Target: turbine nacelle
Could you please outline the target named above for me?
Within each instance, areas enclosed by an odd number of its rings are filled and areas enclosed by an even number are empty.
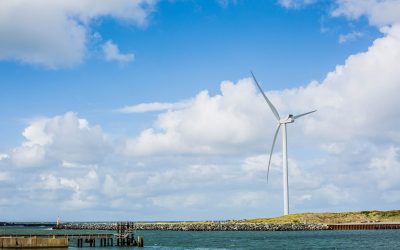
[[[278,124],[282,124],[293,123],[295,121],[294,116],[291,114],[290,113],[287,117],[283,118],[278,121],[280,123]]]

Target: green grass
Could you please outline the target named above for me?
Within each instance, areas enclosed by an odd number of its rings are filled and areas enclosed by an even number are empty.
[[[237,221],[237,223],[267,223],[271,224],[290,223],[312,223],[325,224],[348,223],[375,222],[400,222],[400,210],[382,211],[377,211],[372,211],[348,212],[326,213],[311,213],[291,214],[286,216],[282,216],[273,218],[262,218],[252,219]]]
[[[292,214],[285,216],[276,217],[272,218],[261,218],[241,220],[232,220],[228,222],[232,223],[255,223],[274,224],[295,223],[299,223],[332,224],[349,223],[376,222],[400,222],[400,210],[382,211],[378,211],[374,210],[372,211],[346,212],[338,212],[334,213],[330,212],[320,213],[308,213]],[[215,222],[209,221],[188,221],[184,222],[173,222],[172,224],[176,223],[181,224],[212,224]],[[161,224],[165,224],[167,222],[157,222]]]

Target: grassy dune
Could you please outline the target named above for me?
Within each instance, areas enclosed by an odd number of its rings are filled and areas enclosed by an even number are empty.
[[[349,212],[325,213],[311,213],[291,214],[286,216],[282,216],[273,218],[261,218],[236,221],[236,223],[266,223],[270,224],[293,223],[308,223],[327,224],[350,223],[373,222],[400,222],[400,210],[392,210],[390,211],[371,211]]]

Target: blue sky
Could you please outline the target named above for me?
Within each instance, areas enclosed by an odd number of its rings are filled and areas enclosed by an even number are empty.
[[[398,52],[398,19],[395,12],[400,6],[398,1],[368,1],[364,3],[348,0],[326,1],[285,0],[279,1],[181,1],[123,0],[110,4],[106,1],[61,1],[46,5],[46,0],[38,0],[35,7],[31,4],[19,5],[10,1],[0,4],[4,15],[0,20],[0,85],[0,169],[4,172],[0,176],[0,210],[6,220],[50,220],[59,215],[67,220],[92,219],[127,219],[133,217],[144,220],[217,219],[272,216],[281,214],[280,144],[273,158],[272,176],[277,182],[265,183],[266,159],[275,124],[271,113],[249,78],[251,69],[282,114],[319,109],[319,114],[293,125],[289,133],[290,168],[292,165],[293,212],[330,211],[398,208],[400,200],[391,198],[400,193],[400,187],[386,178],[389,170],[399,177],[397,118],[385,126],[367,116],[371,99],[381,119],[393,114],[396,102],[391,96],[399,87],[398,62],[391,60]],[[358,180],[344,180],[342,174],[349,171],[361,172],[377,187],[370,190],[374,198],[370,202],[362,192],[365,183]],[[6,197],[11,190],[17,193],[15,199]],[[388,134],[374,134],[377,129],[385,129]],[[111,204],[102,204],[101,199],[109,199]],[[23,214],[31,207],[34,212],[29,215]],[[36,6],[46,6],[42,12]],[[353,121],[343,121],[351,115]],[[123,203],[129,199],[141,201]]]

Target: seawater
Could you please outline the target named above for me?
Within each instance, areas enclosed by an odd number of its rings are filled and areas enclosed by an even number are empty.
[[[299,231],[287,232],[289,231],[275,232],[242,231],[236,232],[229,231],[207,232],[187,232],[165,231],[136,231],[135,238],[139,235],[143,236],[145,245],[144,249],[169,249],[173,250],[194,249],[202,250],[215,249],[321,249],[400,249],[400,230],[361,230],[359,231]],[[15,227],[0,227],[0,233],[37,234],[66,233],[74,234],[85,233],[116,233],[113,231],[70,230],[51,230],[47,228]],[[92,247],[76,248],[76,242],[71,241],[69,249],[125,249],[129,247]]]

